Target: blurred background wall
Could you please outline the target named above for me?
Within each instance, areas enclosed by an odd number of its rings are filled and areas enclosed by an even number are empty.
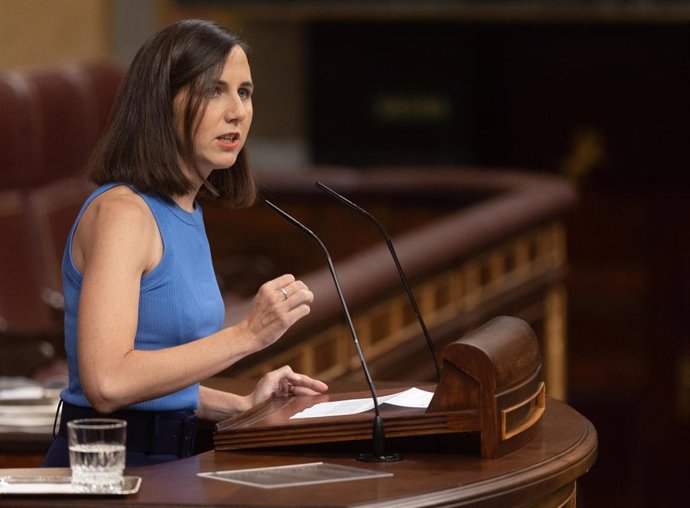
[[[102,0],[87,2],[79,0],[67,0],[55,2],[48,2],[40,0],[6,0],[0,6],[0,68],[40,66],[62,60],[101,58],[109,58],[111,50],[110,7],[109,2]]]
[[[600,437],[599,459],[580,484],[580,506],[687,506],[684,482],[690,467],[690,234],[690,189],[685,182],[689,166],[690,8],[686,2],[565,1],[521,2],[375,1],[371,2],[134,0],[1,0],[0,5],[0,68],[44,66],[68,60],[105,59],[126,65],[143,40],[160,27],[183,17],[212,18],[238,31],[251,46],[256,115],[249,147],[255,164],[294,172],[309,164],[380,165],[413,163],[430,166],[507,166],[561,174],[577,184],[581,200],[569,223],[569,403],[594,422]]]

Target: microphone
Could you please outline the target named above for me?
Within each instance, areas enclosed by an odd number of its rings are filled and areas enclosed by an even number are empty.
[[[405,274],[400,263],[391,239],[381,222],[370,213],[324,184],[317,181],[315,185],[322,190],[367,218],[375,224],[384,238],[393,259],[399,275],[419,323],[424,335],[433,359],[438,380],[440,381],[441,373],[433,343],[416,301]]]
[[[325,254],[329,269],[333,279],[355,346],[374,404],[375,417],[373,423],[372,436],[374,449],[373,453],[364,453],[356,455],[358,460],[369,462],[392,462],[402,460],[401,456],[396,453],[389,454],[385,453],[385,433],[379,407],[377,394],[368,368],[344,297],[342,292],[332,260],[331,255],[320,238],[303,224],[278,207],[268,200],[261,198],[262,202],[289,222],[315,240]]]

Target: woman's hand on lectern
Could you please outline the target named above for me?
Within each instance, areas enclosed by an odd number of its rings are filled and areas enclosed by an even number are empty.
[[[313,395],[317,395],[325,392],[329,389],[326,384],[303,374],[295,373],[290,367],[286,365],[263,376],[258,382],[251,394],[248,395],[249,402],[252,406],[264,401],[272,396],[280,397]]]

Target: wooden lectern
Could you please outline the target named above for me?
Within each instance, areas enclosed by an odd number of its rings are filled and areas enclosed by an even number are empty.
[[[442,434],[479,433],[482,457],[498,457],[522,446],[531,439],[545,408],[545,388],[542,378],[542,366],[538,343],[532,328],[525,322],[515,317],[499,316],[442,349],[439,358],[443,365],[441,378],[437,386],[418,386],[435,392],[428,409],[411,409],[382,405],[380,409],[384,422],[386,437],[407,437]],[[294,415],[317,403],[371,397],[369,391],[302,397],[274,398],[217,424],[214,434],[215,450],[231,450],[372,439],[373,412],[344,416],[301,419],[289,419]],[[396,389],[380,391],[379,395],[401,391]]]

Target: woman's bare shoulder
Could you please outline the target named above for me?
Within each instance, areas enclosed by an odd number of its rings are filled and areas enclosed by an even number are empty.
[[[99,228],[119,226],[130,230],[155,226],[155,221],[151,211],[143,198],[126,186],[120,185],[107,190],[95,198],[84,213],[82,221],[89,223],[93,222]]]
[[[118,186],[104,192],[93,200],[86,209],[77,227],[73,244],[73,254],[77,266],[83,265],[81,261],[89,257],[88,253],[103,252],[112,252],[126,253],[133,257],[132,262],[141,263],[146,268],[159,259],[160,239],[156,222],[151,211],[143,198],[126,186]]]

